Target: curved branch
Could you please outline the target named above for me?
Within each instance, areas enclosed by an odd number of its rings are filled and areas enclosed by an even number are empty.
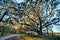
[[[54,19],[50,22],[48,22],[42,26],[45,26],[42,28],[48,27],[50,25],[55,24],[59,22],[59,19],[60,18],[56,18],[57,21],[58,19],[58,21],[53,22],[55,19]]]
[[[27,14],[24,15],[28,16],[28,18],[34,22],[38,25],[38,23],[29,17]]]
[[[0,23],[2,21],[4,16],[7,14],[7,10],[3,12],[3,15],[1,19],[0,18]]]

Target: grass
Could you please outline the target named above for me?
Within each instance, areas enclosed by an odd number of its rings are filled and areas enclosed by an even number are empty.
[[[42,37],[37,35],[33,35],[29,36],[31,35],[22,34],[18,34],[18,35],[19,36],[10,38],[7,40],[20,40],[18,39],[23,40],[60,40],[60,37],[54,36],[54,37],[42,36]]]
[[[30,36],[30,34],[17,34],[17,36],[6,39],[7,40],[44,40],[42,38],[34,37],[32,36],[34,35]]]
[[[48,36],[44,35],[36,35],[29,33],[19,33],[21,34],[17,34],[17,36],[18,38],[15,37],[11,38],[10,38],[7,40],[11,39],[15,39],[16,38],[16,40],[19,38],[21,38],[19,39],[24,38],[26,40],[60,40],[60,36],[56,35],[51,36],[53,35]]]
[[[51,36],[41,35],[35,35],[28,33],[25,33],[21,34],[17,34],[18,36],[22,36],[22,37],[30,39],[29,38],[32,40],[35,39],[36,37],[36,40],[40,38],[40,40],[44,40],[42,39],[47,40],[60,40],[60,36],[56,35]],[[32,39],[32,38],[33,38],[34,39]]]
[[[48,36],[44,35],[39,35],[27,34],[29,36],[37,38],[41,38],[45,40],[60,40],[60,36],[56,35],[51,36],[53,35]]]

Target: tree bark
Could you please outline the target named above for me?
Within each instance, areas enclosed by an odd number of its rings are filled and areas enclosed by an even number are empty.
[[[1,35],[4,35],[5,29],[3,28],[1,32],[2,32]]]
[[[49,35],[48,31],[48,27],[46,27],[47,35]]]
[[[40,33],[38,34],[42,35],[42,25],[40,28]]]
[[[40,27],[40,30],[37,30],[38,35],[42,35],[42,27]]]

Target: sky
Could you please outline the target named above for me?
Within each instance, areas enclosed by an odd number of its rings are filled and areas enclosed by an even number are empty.
[[[53,25],[55,26],[51,29],[55,32],[60,32],[60,26]],[[24,0],[16,0],[17,4],[18,3],[24,2]],[[59,4],[56,9],[56,10],[59,9],[60,9],[60,4]],[[60,0],[56,0],[59,2],[60,2]]]
[[[56,26],[58,25],[54,25],[54,27],[52,28],[54,32],[60,32],[60,25]],[[54,10],[58,10],[59,9],[60,11],[60,4],[56,6],[58,7]],[[59,1],[60,3],[60,0]]]
[[[24,0],[15,0],[19,3],[24,2]]]
[[[24,0],[15,0],[19,3],[24,2]],[[60,0],[56,0],[59,1],[60,3]]]

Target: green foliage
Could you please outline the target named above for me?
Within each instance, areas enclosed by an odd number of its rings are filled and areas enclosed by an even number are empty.
[[[1,36],[5,35],[9,32],[9,28],[5,26],[0,26],[0,34]]]

